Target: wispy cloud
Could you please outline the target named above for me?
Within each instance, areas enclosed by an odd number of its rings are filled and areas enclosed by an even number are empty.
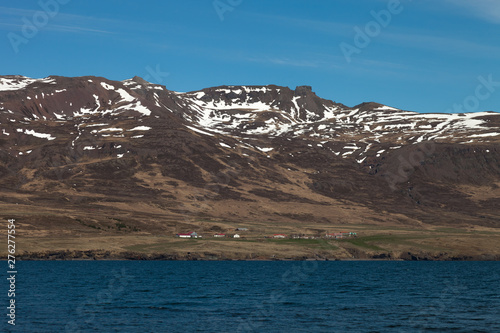
[[[308,67],[313,68],[320,67],[320,64],[316,61],[307,60],[301,59],[294,59],[278,57],[247,57],[249,58],[241,59],[250,62],[260,63],[285,66],[296,67]]]
[[[108,31],[104,30],[94,29],[85,27],[75,26],[55,25],[48,27],[47,31],[48,30],[56,31],[61,32],[82,33],[88,33],[107,34],[115,34],[115,32]]]
[[[464,8],[466,13],[472,14],[475,16],[494,23],[500,24],[500,1],[496,0],[445,0],[449,3]]]
[[[353,25],[350,23],[318,20],[314,20],[296,17],[283,16],[264,13],[244,12],[249,16],[260,21],[265,20],[269,23],[271,22],[278,25],[281,25],[288,28],[292,26],[298,28],[319,32],[329,35],[340,36],[351,36]]]
[[[381,36],[381,39],[399,45],[403,45],[406,47],[450,53],[454,55],[468,56],[476,58],[479,57],[483,58],[485,57],[496,58],[500,57],[500,47],[491,45],[482,44],[477,42],[449,37],[443,37],[430,35],[419,33],[397,33],[387,32]]]
[[[70,14],[59,12],[43,29],[48,31],[74,33],[112,34],[113,27],[115,27],[121,22],[111,19]],[[0,15],[2,22],[0,22],[0,30],[20,30],[25,24],[23,18],[27,18],[29,22],[37,10],[32,10],[8,7],[0,7]]]

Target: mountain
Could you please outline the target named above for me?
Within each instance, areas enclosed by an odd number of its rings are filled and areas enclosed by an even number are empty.
[[[250,226],[257,237],[280,232],[319,235],[342,228],[365,231],[369,235],[385,228],[435,231],[439,227],[495,232],[500,226],[500,114],[493,112],[463,114],[415,113],[372,102],[351,107],[318,97],[308,85],[294,89],[277,86],[221,86],[184,93],[175,92],[137,77],[120,82],[98,77],[71,78],[58,76],[36,79],[19,76],[1,76],[0,81],[0,192],[3,219],[17,217],[25,230],[26,251],[60,248],[59,243],[69,239],[78,244],[77,235],[100,239],[133,236],[136,241],[149,243],[154,235],[169,237],[176,233],[196,230],[200,233],[225,232],[242,225]],[[82,250],[107,248],[98,242],[93,247],[83,244],[73,246]],[[345,250],[352,254],[364,250],[349,243]],[[118,242],[110,249],[127,249]],[[47,236],[54,231],[58,236]]]

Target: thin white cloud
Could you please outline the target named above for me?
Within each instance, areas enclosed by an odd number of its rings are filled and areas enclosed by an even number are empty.
[[[21,8],[6,7],[0,6],[0,12],[2,15],[3,16],[28,16],[28,18],[31,14],[31,16],[36,12],[35,10],[19,9]]]
[[[266,57],[262,58],[258,57],[251,57],[244,59],[250,62],[267,63],[277,65],[296,67],[319,67],[318,63],[314,61],[298,59],[283,58],[277,57]]]
[[[62,32],[84,33],[88,33],[107,34],[114,34],[114,32],[103,30],[89,28],[76,26],[52,25],[54,26],[50,26],[47,30]]]
[[[287,27],[294,26],[296,27],[319,32],[329,35],[344,36],[348,36],[352,35],[353,24],[349,23],[330,21],[314,20],[295,17],[291,17],[264,13],[246,12],[247,15],[257,20],[265,20],[269,23],[275,23],[273,24],[283,25]]]
[[[475,16],[494,23],[500,24],[500,0],[445,0],[449,3],[463,8],[467,14],[472,14]]]
[[[496,58],[500,57],[500,47],[496,46],[483,44],[472,41],[465,40],[448,37],[442,37],[422,34],[410,33],[388,33],[382,34],[380,38],[398,45],[404,45],[412,48],[432,50],[442,52],[450,53],[456,55],[466,56],[476,58],[482,58],[486,57],[491,58]]]
[[[70,14],[62,12],[55,13],[54,17],[50,17],[47,25],[43,27],[43,30],[72,33],[82,33],[113,34],[112,30],[121,24],[125,26],[125,22],[112,19]],[[42,9],[36,10],[15,8],[11,7],[4,7],[0,6],[1,19],[0,30],[20,30],[25,24],[23,18],[27,18],[29,22],[31,22],[34,14]]]

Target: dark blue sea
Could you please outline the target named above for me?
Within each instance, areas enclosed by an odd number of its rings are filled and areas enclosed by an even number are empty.
[[[319,262],[315,261],[293,262],[253,262],[99,261],[36,261],[17,263],[16,288],[16,327],[7,324],[8,284],[2,279],[3,316],[2,330],[17,332],[500,332],[500,262]]]

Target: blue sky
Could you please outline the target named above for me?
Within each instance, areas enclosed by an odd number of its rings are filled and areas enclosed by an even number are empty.
[[[398,6],[396,0],[185,0],[181,1],[121,0],[42,0],[38,1],[4,2],[0,9],[0,75],[17,74],[38,78],[50,75],[76,76],[93,75],[121,81],[137,75],[176,91],[190,91],[218,85],[259,85],[274,84],[286,86],[311,85],[319,96],[352,106],[365,101],[375,101],[403,109],[424,112],[444,112],[454,109],[453,105],[466,106],[465,111],[500,110],[500,0],[402,0]],[[386,14],[383,21],[376,21],[371,12]],[[356,50],[345,56],[346,45]],[[363,40],[356,31],[369,32]],[[489,87],[480,88],[484,81],[490,81]],[[53,4],[43,10],[40,3]]]

